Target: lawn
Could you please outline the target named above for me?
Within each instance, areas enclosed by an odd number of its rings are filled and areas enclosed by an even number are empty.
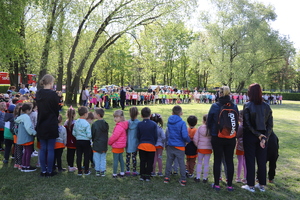
[[[251,193],[240,188],[242,184],[234,183],[235,192],[229,192],[225,190],[226,185],[224,181],[221,184],[221,192],[216,192],[209,187],[213,180],[212,169],[213,158],[211,158],[210,166],[209,183],[196,183],[191,179],[187,179],[187,187],[182,187],[178,182],[179,176],[172,176],[170,184],[163,184],[163,177],[154,177],[151,182],[140,182],[137,177],[133,177],[112,179],[112,155],[109,148],[107,156],[107,173],[106,177],[96,177],[93,169],[91,175],[80,177],[73,173],[65,172],[59,174],[51,178],[39,178],[40,171],[29,173],[24,173],[13,168],[13,160],[7,164],[0,163],[0,200],[9,199],[75,199],[300,199],[300,150],[299,152],[300,134],[299,128],[300,122],[300,101],[284,101],[284,105],[273,105],[274,131],[279,138],[280,142],[279,158],[277,168],[277,173],[274,184],[268,184],[265,193],[258,192]],[[195,115],[199,118],[198,125],[200,125],[202,116],[208,112],[210,104],[191,104],[189,105],[182,105],[183,111],[183,119],[186,120],[189,115]],[[171,114],[172,105],[151,105],[150,108],[153,112],[161,114],[166,125],[168,116]],[[110,131],[113,130],[114,124],[112,114],[114,110],[107,110],[104,117],[110,126]],[[63,167],[67,167],[66,160],[66,150],[63,155]],[[125,112],[126,119],[129,119],[128,107]],[[31,161],[32,165],[36,163],[37,159],[35,156]],[[0,152],[0,160],[3,160],[4,152]],[[243,109],[240,105],[238,109]],[[139,106],[139,110],[143,107]]]

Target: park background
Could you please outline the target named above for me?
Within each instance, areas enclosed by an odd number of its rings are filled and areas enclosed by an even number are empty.
[[[13,159],[7,164],[0,163],[0,196],[2,200],[11,199],[115,199],[273,199],[299,199],[300,195],[300,188],[299,186],[300,176],[299,172],[300,168],[299,136],[300,132],[298,127],[300,123],[299,112],[300,101],[283,101],[283,105],[270,105],[273,111],[274,123],[274,131],[279,138],[279,156],[274,184],[267,183],[266,192],[260,192],[252,193],[240,188],[243,184],[233,182],[234,192],[229,192],[225,189],[226,185],[224,181],[220,183],[221,191],[217,192],[209,186],[213,181],[212,167],[213,161],[213,155],[210,160],[210,170],[207,184],[201,183],[195,183],[193,179],[188,179],[186,187],[181,187],[178,181],[180,176],[171,176],[171,182],[168,184],[163,183],[163,177],[155,177],[149,182],[139,181],[139,177],[131,177],[112,179],[112,158],[111,147],[109,147],[107,155],[107,173],[105,177],[96,177],[94,169],[91,170],[92,174],[88,176],[78,177],[76,173],[63,172],[51,178],[43,178],[39,177],[40,171],[29,173],[25,173],[13,168],[14,163]],[[201,125],[202,116],[209,112],[210,104],[193,104],[181,104],[183,111],[183,120],[186,120],[189,115],[195,115],[198,119],[197,127]],[[170,116],[173,105],[150,105],[151,112],[162,114],[165,130],[168,117]],[[109,136],[114,127],[113,113],[115,109],[110,109],[105,111],[104,119],[109,123]],[[66,149],[63,154],[63,167],[67,168],[66,155]],[[129,107],[126,107],[124,113],[127,120],[129,119]],[[163,171],[165,167],[166,157],[166,152],[164,149],[163,156]],[[37,161],[37,157],[33,157],[30,164],[34,165]],[[67,108],[66,105],[61,113],[66,120],[65,113]],[[236,167],[237,160],[235,155],[234,161],[235,163],[235,170],[234,181],[236,174]],[[0,152],[0,160],[3,160],[4,153]],[[138,106],[139,111],[145,106]],[[242,109],[242,105],[238,105],[239,109]],[[226,175],[222,172],[223,177]]]

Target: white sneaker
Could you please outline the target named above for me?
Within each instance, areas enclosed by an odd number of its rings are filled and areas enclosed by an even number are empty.
[[[255,185],[255,188],[258,188],[261,192],[265,192],[265,190],[264,186],[263,186],[258,183],[258,184]]]
[[[254,186],[253,188],[248,187],[250,186],[248,185],[244,185],[240,187],[243,189],[245,189],[251,192],[255,192]]]

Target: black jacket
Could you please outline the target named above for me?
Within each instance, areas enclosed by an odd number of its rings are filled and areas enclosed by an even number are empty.
[[[244,105],[243,120],[244,134],[253,134],[259,138],[260,134],[264,134],[267,138],[269,137],[273,129],[273,122],[272,111],[269,105],[264,102],[263,101],[261,105],[256,105],[252,102],[248,102],[248,103]]]
[[[36,124],[37,135],[39,139],[54,139],[58,137],[59,136],[58,131],[58,126],[59,104],[59,98],[55,91],[53,91],[50,89],[40,89],[36,94],[36,100],[38,109],[37,126]]]
[[[107,151],[108,141],[108,133],[109,127],[108,123],[104,120],[98,120],[93,123],[91,128],[93,145],[93,150],[99,153],[105,152]]]

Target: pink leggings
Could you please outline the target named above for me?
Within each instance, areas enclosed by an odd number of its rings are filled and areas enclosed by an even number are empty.
[[[202,172],[202,162],[204,166],[203,176],[203,179],[206,179],[208,177],[209,167],[209,162],[211,154],[204,154],[198,153],[198,157],[197,170],[197,177],[195,178],[200,179]],[[204,159],[204,164],[203,162]]]
[[[160,149],[156,149],[154,160],[153,167],[153,171],[155,174],[156,170],[156,163],[158,163],[159,173],[162,173],[162,155],[163,149],[159,148]]]
[[[237,155],[238,163],[237,174],[237,178],[240,178],[241,172],[243,167],[244,171],[244,179],[246,179],[247,170],[246,169],[245,156],[243,155]]]

